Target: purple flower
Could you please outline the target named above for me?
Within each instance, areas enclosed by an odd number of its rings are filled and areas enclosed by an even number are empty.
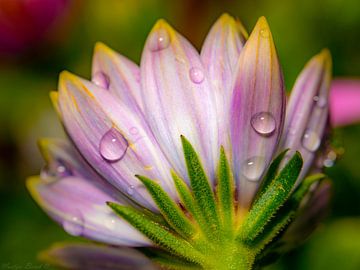
[[[279,210],[287,219],[276,225],[279,231],[293,218],[293,212],[285,212],[288,207],[298,208],[300,201],[316,177],[306,181],[290,196],[295,180],[299,185],[308,173],[321,145],[328,118],[328,101],[331,73],[331,57],[326,49],[309,61],[297,79],[287,106],[282,72],[270,29],[265,18],[260,18],[249,37],[240,22],[225,13],[213,26],[199,54],[188,41],[163,20],[159,20],[152,29],[145,44],[140,66],[99,42],[95,47],[91,80],[83,79],[66,71],[60,74],[58,92],[51,92],[51,98],[69,137],[69,142],[49,139],[40,141],[40,146],[47,164],[40,176],[29,179],[28,187],[32,195],[44,210],[70,234],[84,237],[113,246],[97,248],[73,246],[53,248],[48,253],[63,267],[76,268],[89,258],[99,263],[99,269],[109,259],[120,270],[119,262],[140,254],[125,247],[147,247],[143,253],[152,258],[159,258],[149,247],[160,246],[203,267],[216,264],[207,260],[209,249],[203,250],[204,242],[198,243],[193,239],[205,234],[206,241],[220,241],[223,229],[233,236],[240,229],[239,237],[234,237],[244,244],[257,239],[262,232],[270,233],[265,238],[268,244],[274,236],[267,228],[276,221],[268,222]],[[158,224],[159,228],[170,226],[179,236],[168,235],[167,231],[158,231],[152,224]],[[271,209],[268,220],[262,221],[262,211],[267,203]],[[119,218],[105,203],[111,201],[111,205],[124,219]],[[141,223],[143,218],[154,220],[149,223]],[[213,235],[209,236],[208,227],[212,227]],[[155,233],[164,233],[163,240]],[[291,149],[285,155],[284,149]],[[185,251],[180,248],[189,245]]]
[[[48,32],[63,23],[67,14],[68,15],[71,4],[69,0],[2,0],[0,3],[0,54],[18,53],[23,52],[39,44],[50,33]]]
[[[360,80],[338,79],[334,80],[331,86],[330,103],[330,113],[331,121],[334,126],[342,126],[360,122]]]

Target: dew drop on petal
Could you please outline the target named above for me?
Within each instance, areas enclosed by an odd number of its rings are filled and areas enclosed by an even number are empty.
[[[198,68],[194,67],[190,69],[189,74],[191,81],[197,84],[201,83],[204,79],[204,74],[202,70]]]
[[[72,174],[72,172],[70,168],[64,161],[60,160],[58,160],[55,165],[56,167],[55,172],[56,176],[63,178],[64,177],[71,176]]]
[[[315,152],[319,147],[321,142],[320,138],[317,133],[314,132],[310,130],[307,130],[304,134],[302,141],[302,143],[303,147],[307,149],[308,151]]]
[[[270,37],[269,36],[269,31],[268,30],[264,28],[265,29],[261,29],[260,32],[261,37],[266,38]]]
[[[314,96],[313,99],[315,101],[317,106],[321,108],[325,107],[327,104],[327,99],[324,97],[318,96]]]
[[[170,42],[170,37],[166,29],[162,29],[162,28],[158,30],[153,32],[150,37],[149,42],[149,46],[150,50],[154,52],[159,51],[165,49],[169,46]]]
[[[261,135],[266,136],[271,135],[274,131],[276,127],[276,122],[274,118],[271,113],[267,112],[261,112],[252,116],[251,121],[251,125],[255,131]]]
[[[104,73],[100,71],[97,71],[92,78],[92,82],[98,86],[103,88],[108,89],[110,84],[110,78]]]
[[[131,186],[128,186],[127,190],[126,190],[128,194],[129,195],[133,195],[134,194],[135,186],[133,185],[129,185]]]
[[[129,131],[130,131],[130,134],[135,135],[136,135],[140,132],[139,131],[136,127],[131,127]]]
[[[84,221],[81,215],[79,214],[80,215],[75,215],[70,218],[71,219],[65,220],[64,220],[62,225],[64,230],[68,233],[74,236],[79,236],[83,233],[84,229]]]
[[[248,159],[244,161],[241,167],[241,172],[243,176],[247,179],[251,181],[258,181],[262,175],[264,171],[265,164],[265,160],[263,157],[259,156],[255,156],[253,157]]]
[[[128,142],[121,133],[117,130],[113,128],[112,128],[104,134],[100,141],[99,150],[100,153],[102,157],[108,161],[113,162],[117,161],[123,158],[126,153],[127,149],[129,145]]]

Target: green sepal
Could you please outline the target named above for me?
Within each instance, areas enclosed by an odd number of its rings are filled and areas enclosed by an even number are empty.
[[[263,231],[265,226],[271,219],[288,198],[299,175],[303,164],[302,157],[298,151],[294,155],[277,176],[268,186],[265,191],[261,194],[259,198],[253,205],[246,217],[240,229],[238,237],[241,240],[245,242],[250,242]]]
[[[169,197],[167,193],[161,188],[161,186],[150,179],[146,177],[137,175],[136,177],[142,182],[154,200],[160,211],[167,222],[175,231],[182,235],[186,238],[191,238],[196,232],[193,226],[182,211],[174,201],[173,199]]]
[[[187,139],[182,135],[181,138],[184,154],[185,159],[190,180],[191,187],[193,192],[195,201],[201,211],[200,212],[204,219],[212,229],[211,237],[216,238],[220,226],[214,195],[211,188],[198,156],[196,152],[192,146]]]
[[[290,197],[280,209],[275,216],[265,227],[262,233],[252,241],[251,245],[256,248],[258,253],[262,249],[269,243],[282,231],[287,227],[296,216],[300,205],[305,196],[308,194],[310,188],[313,184],[322,180],[327,176],[323,174],[318,173],[310,176],[303,180],[297,188]]]
[[[271,163],[264,178],[263,179],[254,199],[254,203],[258,200],[261,194],[264,193],[264,192],[276,176],[278,172],[280,165],[289,149],[286,149],[276,156],[276,157]]]
[[[234,212],[234,184],[229,165],[225,152],[223,147],[221,147],[220,154],[220,158],[218,168],[217,198],[219,207],[219,213],[221,217],[222,223],[222,227],[229,232],[233,230]]]
[[[174,256],[166,251],[154,248],[139,248],[138,250],[153,261],[154,262],[163,269],[172,270],[199,270],[203,269],[200,265],[185,260],[179,257]]]
[[[137,210],[133,209],[133,208],[121,205],[111,202],[106,202],[117,214],[130,223],[130,224],[156,244],[161,247],[179,256],[184,258],[189,261],[201,264],[204,262],[204,258],[202,254],[195,249],[191,244],[182,238],[170,232],[170,231],[159,224],[151,220],[145,215]]]

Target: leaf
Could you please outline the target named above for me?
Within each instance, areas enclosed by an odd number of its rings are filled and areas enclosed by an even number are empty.
[[[225,152],[223,147],[221,147],[220,155],[220,159],[218,169],[218,175],[217,194],[219,209],[221,216],[223,224],[223,228],[228,231],[231,231],[233,227],[234,211],[234,184],[229,165]]]
[[[305,196],[308,192],[310,188],[313,184],[322,180],[326,177],[324,174],[314,174],[304,179],[295,191],[285,203],[284,205],[275,216],[265,227],[263,231],[251,244],[259,251],[266,245],[272,241],[281,231],[285,229],[296,216],[297,212],[302,201]]]
[[[255,203],[263,192],[267,189],[268,186],[274,178],[275,178],[281,163],[289,149],[285,149],[287,150],[282,151],[272,162],[269,167],[265,176],[259,188],[255,197],[254,202]]]
[[[239,237],[243,242],[248,242],[254,239],[257,235],[263,231],[265,226],[288,198],[299,175],[302,167],[303,162],[300,153],[296,152],[279,174],[268,186],[268,187],[254,204],[245,219],[240,229]]]
[[[143,183],[150,194],[159,208],[163,216],[170,226],[177,232],[182,235],[186,238],[190,238],[196,233],[194,228],[190,222],[181,210],[176,204],[161,187],[161,186],[150,179],[146,177],[137,175],[136,177]]]
[[[175,235],[170,232],[159,224],[152,221],[148,219],[145,215],[138,211],[130,207],[125,206],[121,205],[111,202],[106,202],[116,213],[127,221],[156,244],[163,248],[176,254],[186,259],[191,262],[202,264],[204,262],[204,258],[202,254],[197,251],[190,243]]]
[[[139,251],[140,251],[163,269],[176,270],[198,270],[203,269],[200,265],[190,262],[178,257],[176,257],[162,250],[151,248],[140,248]]]
[[[183,136],[181,136],[184,154],[190,180],[191,186],[194,196],[195,201],[201,210],[201,214],[206,222],[208,222],[208,226],[212,228],[212,233],[210,237],[216,238],[216,233],[219,229],[219,222],[214,195],[211,188],[198,156],[194,149],[187,139]]]

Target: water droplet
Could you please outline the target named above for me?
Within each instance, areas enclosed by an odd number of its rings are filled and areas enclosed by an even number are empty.
[[[337,158],[337,155],[335,151],[331,150],[327,153],[327,154],[323,162],[323,165],[326,167],[330,167],[334,166],[335,162]]]
[[[132,135],[136,135],[140,132],[139,131],[136,127],[131,127],[133,128],[129,128],[131,129],[129,130]]]
[[[127,193],[130,195],[133,195],[134,194],[135,186],[134,185],[130,185],[127,189]]]
[[[170,37],[166,29],[161,28],[155,32],[152,33],[149,42],[149,46],[150,50],[155,52],[158,51],[165,49],[169,46],[170,42]]]
[[[202,70],[198,68],[194,68],[196,67],[190,69],[189,74],[191,81],[197,84],[201,83],[204,79],[204,74]]]
[[[327,104],[327,99],[324,97],[314,96],[313,99],[316,103],[317,106],[321,108],[325,107]]]
[[[261,37],[266,38],[270,37],[269,36],[269,31],[268,30],[264,28],[265,29],[261,29],[260,32]]]
[[[315,132],[308,130],[304,133],[304,134],[302,142],[303,146],[308,150],[312,152],[314,152],[319,148],[321,141],[319,137]]]
[[[64,230],[68,233],[74,236],[79,236],[83,233],[84,227],[84,221],[81,215],[71,217],[69,220],[64,220],[62,225],[63,225]]]
[[[73,175],[72,170],[71,170],[69,165],[64,161],[60,159],[58,160],[53,160],[42,169],[40,174],[42,179],[53,178],[62,178]]]
[[[256,114],[251,118],[251,125],[254,129],[255,131],[261,135],[266,136],[271,135],[274,131],[276,127],[276,122],[274,118],[271,113],[265,112],[261,112]]]
[[[109,229],[109,230],[113,230],[115,226],[116,222],[117,221],[113,218],[109,219],[105,219],[104,223],[105,227]]]
[[[264,171],[265,163],[265,159],[262,157],[258,156],[254,156],[254,157],[247,159],[249,160],[244,161],[241,167],[241,172],[248,180],[253,181],[258,181],[263,173]]]
[[[114,162],[119,160],[123,158],[126,152],[129,145],[128,142],[120,132],[113,128],[112,128],[104,134],[100,141],[99,150],[102,157],[107,160],[111,162]]]
[[[110,78],[104,73],[100,71],[97,71],[92,78],[92,82],[98,86],[103,88],[108,89],[110,84]]]

